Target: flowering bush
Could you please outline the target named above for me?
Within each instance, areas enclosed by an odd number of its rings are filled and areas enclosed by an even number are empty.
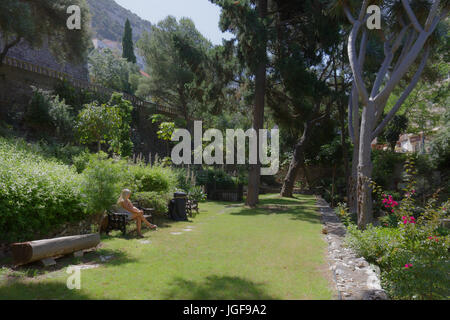
[[[360,230],[354,225],[349,225],[347,243],[370,262],[377,264],[381,270],[382,285],[393,299],[448,299],[450,292],[450,261],[449,257],[450,239],[447,230],[441,227],[441,220],[448,216],[450,201],[437,205],[437,194],[430,199],[424,208],[417,206],[414,198],[415,192],[415,173],[413,160],[408,160],[405,165],[405,178],[406,186],[403,198],[397,202],[392,196],[382,191],[380,187],[372,183],[373,190],[379,197],[386,214],[384,217],[380,218],[381,226],[377,227],[370,226],[364,231]]]

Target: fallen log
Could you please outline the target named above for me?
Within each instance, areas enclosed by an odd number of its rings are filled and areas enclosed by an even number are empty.
[[[97,246],[100,241],[100,235],[96,232],[95,234],[81,235],[34,241],[11,244],[11,250],[13,257],[13,261],[15,265],[22,265],[47,258],[64,255],[90,248]]]

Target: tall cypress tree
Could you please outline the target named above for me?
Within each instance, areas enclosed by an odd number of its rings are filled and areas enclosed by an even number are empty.
[[[131,25],[129,20],[127,19],[125,26],[124,34],[122,42],[123,50],[123,58],[127,59],[129,62],[136,63],[136,57],[134,53],[134,47],[132,37],[132,30]]]

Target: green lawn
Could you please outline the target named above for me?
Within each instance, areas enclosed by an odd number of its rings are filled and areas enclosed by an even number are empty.
[[[213,202],[200,204],[200,214],[190,222],[170,223],[156,232],[148,231],[144,234],[151,244],[142,244],[140,239],[121,237],[120,233],[102,239],[102,248],[80,259],[66,258],[59,260],[59,266],[54,270],[45,272],[35,266],[12,271],[6,268],[0,269],[0,299],[332,299],[334,293],[329,282],[327,265],[325,260],[326,244],[322,237],[319,216],[315,209],[315,198],[308,196],[300,196],[296,199],[280,198],[276,195],[264,195],[258,209],[249,209],[237,204]],[[66,265],[78,263],[98,263],[101,267],[82,271],[81,290],[68,290],[66,286]],[[100,260],[100,255],[114,257],[105,263]],[[189,226],[193,228],[191,232],[182,230]],[[182,233],[174,236],[173,231]]]

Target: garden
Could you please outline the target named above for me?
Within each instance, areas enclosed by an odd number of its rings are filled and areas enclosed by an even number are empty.
[[[218,10],[215,30],[221,41],[212,41],[192,18],[168,16],[152,23],[141,18],[148,8],[135,14],[114,0],[71,0],[26,2],[10,0],[0,3],[0,299],[254,300],[320,300],[343,299],[446,300],[450,298],[450,211],[449,2],[434,0],[370,1],[202,0],[200,7]],[[66,5],[78,6],[81,26],[75,33],[67,28]],[[361,292],[348,292],[349,282]]]

